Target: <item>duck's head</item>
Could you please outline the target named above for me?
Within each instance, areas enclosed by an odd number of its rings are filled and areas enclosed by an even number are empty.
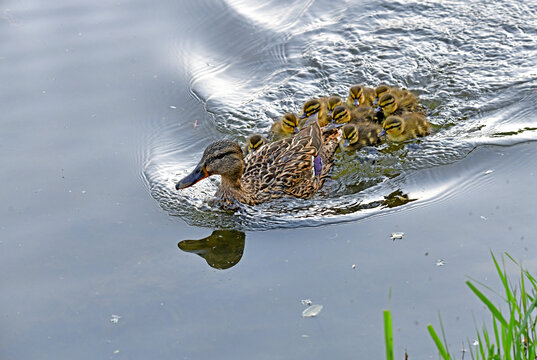
[[[346,106],[342,105],[339,105],[334,108],[332,116],[333,121],[337,124],[341,124],[350,122],[351,118],[350,113]]]
[[[343,147],[345,148],[349,146],[353,145],[357,143],[359,139],[358,134],[356,127],[352,124],[346,124],[342,129],[342,137]]]
[[[373,105],[378,105],[380,97],[386,93],[387,93],[390,91],[390,87],[386,85],[379,85],[375,90],[375,99],[373,103]]]
[[[211,175],[222,175],[222,182],[228,182],[235,183],[239,181],[244,168],[243,155],[240,147],[236,142],[229,140],[220,140],[211,144],[206,148],[200,161],[192,172],[176,184],[177,190],[186,188]]]
[[[281,121],[281,126],[284,131],[289,134],[295,133],[299,131],[299,125],[297,116],[293,113],[287,113],[282,116]]]
[[[398,116],[393,115],[386,118],[382,125],[383,129],[378,135],[379,136],[383,136],[387,134],[390,137],[398,137],[404,130],[404,122],[402,118]]]
[[[343,104],[342,99],[338,96],[331,96],[328,100],[327,104],[327,108],[328,112],[327,115],[330,117],[332,117],[333,111],[335,107]]]
[[[249,137],[247,141],[248,153],[249,153],[253,152],[257,150],[267,142],[266,138],[263,136],[259,134],[254,134]]]
[[[398,106],[398,104],[395,98],[392,94],[386,93],[379,98],[378,106],[375,110],[376,114],[382,111],[385,117],[389,116],[391,114],[397,110]]]
[[[354,106],[358,106],[360,104],[360,100],[363,94],[363,87],[359,85],[354,85],[350,87],[348,99],[352,102]]]
[[[308,101],[303,105],[303,114],[299,117],[302,119],[306,118],[320,111],[321,107],[321,102],[317,99],[313,99]]]

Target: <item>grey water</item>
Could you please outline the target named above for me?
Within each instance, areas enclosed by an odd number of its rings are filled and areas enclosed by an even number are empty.
[[[203,359],[212,357],[269,359],[382,358],[384,354],[382,309],[392,309],[396,357],[418,359],[438,356],[425,328],[429,322],[437,327],[440,312],[452,352],[460,357],[461,342],[475,339],[475,323],[490,322],[490,317],[464,284],[468,276],[499,289],[489,252],[510,254],[533,272],[537,270],[535,217],[537,153],[537,7],[533,2],[337,1],[161,1],[5,1],[0,4],[0,103],[1,107],[0,270],[0,359],[126,358]],[[298,112],[306,99],[333,94],[345,97],[349,86],[356,83],[374,87],[382,82],[406,88],[418,94],[435,131],[428,137],[400,145],[386,145],[352,154],[337,154],[332,177],[312,200],[283,200],[229,214],[208,204],[220,180],[211,178],[179,193],[173,183],[192,169],[208,143],[225,137],[241,142],[253,132],[266,133],[274,120],[287,111]],[[316,318],[301,318],[303,298],[324,306]],[[391,232],[405,232],[402,240],[390,240]]]

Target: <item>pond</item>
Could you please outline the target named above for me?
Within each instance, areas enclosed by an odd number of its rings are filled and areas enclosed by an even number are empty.
[[[68,2],[3,2],[0,6],[0,102],[2,106],[0,242],[0,359],[124,358],[203,359],[212,357],[269,359],[384,358],[382,309],[392,309],[396,357],[417,359],[438,357],[425,325],[439,326],[439,312],[453,353],[475,336],[474,323],[490,322],[490,317],[464,283],[470,277],[499,290],[490,254],[507,252],[531,271],[537,271],[535,208],[537,197],[537,5],[512,1],[489,2],[379,1],[270,1],[260,4],[251,0],[130,2],[76,0]],[[350,154],[336,154],[336,164],[322,191],[310,200],[282,200],[232,213],[209,206],[220,179],[213,177],[179,193],[174,183],[193,168],[208,144],[223,137],[241,142],[254,132],[267,133],[273,121],[288,111],[298,112],[306,99],[333,94],[344,97],[352,84],[378,85],[382,82],[408,88],[419,96],[435,131],[428,137],[400,145],[387,145]],[[318,317],[302,318],[306,298],[324,307]],[[404,232],[402,239],[390,239],[392,232]]]

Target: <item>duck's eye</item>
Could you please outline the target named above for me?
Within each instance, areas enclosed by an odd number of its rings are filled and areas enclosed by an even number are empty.
[[[218,160],[223,158],[234,153],[234,151],[228,151],[217,155],[212,159],[214,160]]]

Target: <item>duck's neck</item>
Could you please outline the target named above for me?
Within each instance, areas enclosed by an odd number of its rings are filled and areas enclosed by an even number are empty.
[[[248,204],[252,203],[253,198],[250,193],[245,190],[242,186],[241,181],[241,177],[233,177],[221,176],[221,184],[215,196],[224,202],[232,204],[238,202]]]

